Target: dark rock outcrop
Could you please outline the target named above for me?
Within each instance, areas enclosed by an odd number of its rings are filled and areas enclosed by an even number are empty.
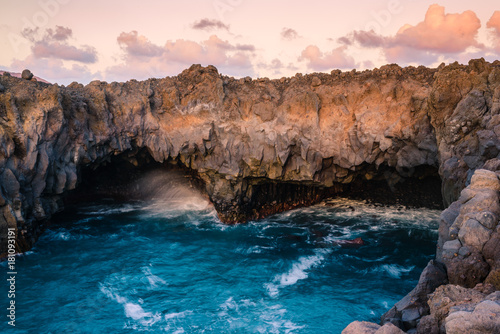
[[[419,325],[418,333],[424,333],[424,327],[432,332],[439,333],[457,334],[462,333],[482,333],[486,334],[499,332],[500,326],[500,291],[494,292],[494,287],[479,285],[475,289],[470,289],[455,285],[449,285],[439,286],[434,293],[430,295],[429,304],[431,311],[431,315],[427,316],[427,319]]]
[[[499,219],[500,215],[500,186],[499,173],[486,170],[477,170],[471,178],[470,185],[463,190],[459,199],[444,212],[440,224],[437,255],[436,259],[446,265],[448,278],[451,284],[455,284],[470,288],[484,282],[487,278],[500,289],[496,276],[500,270],[500,252],[498,246],[500,235]]]

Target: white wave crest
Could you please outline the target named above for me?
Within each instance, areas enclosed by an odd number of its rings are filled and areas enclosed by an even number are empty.
[[[297,262],[293,263],[292,268],[285,273],[281,274],[275,276],[271,283],[264,284],[270,298],[271,297],[277,297],[279,293],[279,289],[292,285],[296,284],[300,280],[306,279],[309,275],[308,271],[312,268],[320,265],[325,258],[325,256],[332,251],[328,249],[317,249],[314,255],[300,257]]]
[[[141,325],[145,327],[149,327],[161,320],[161,315],[158,313],[146,312],[138,303],[134,303],[130,301],[126,298],[121,296],[117,293],[112,290],[112,288],[104,286],[103,284],[100,284],[100,291],[109,298],[116,301],[123,306],[124,310],[125,316],[132,319],[137,322]],[[134,325],[133,328],[137,328]]]
[[[365,273],[369,272],[370,273],[383,273],[388,275],[391,277],[398,279],[402,277],[402,275],[411,272],[415,267],[416,266],[411,266],[405,267],[400,265],[394,264],[383,264],[370,269],[367,271],[365,271]]]

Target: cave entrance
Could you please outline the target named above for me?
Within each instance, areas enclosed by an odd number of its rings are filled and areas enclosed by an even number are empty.
[[[386,205],[400,205],[415,208],[444,209],[444,204],[442,194],[442,182],[437,167],[427,165],[423,165],[407,170],[398,171],[397,173],[395,169],[384,166],[380,167],[376,175],[368,181],[365,175],[358,175],[344,190],[344,196],[354,199],[366,200],[370,202]],[[401,173],[406,175],[402,176]]]
[[[350,199],[361,200],[377,205],[399,205],[411,208],[443,209],[443,202],[441,190],[441,179],[436,167],[426,165],[407,170],[398,172],[393,168],[382,166],[377,170],[367,172],[370,167],[366,167],[363,171],[354,176],[352,181],[348,183],[335,183],[330,187],[321,186],[313,182],[289,182],[279,181],[262,178],[249,178],[244,180],[243,187],[244,197],[240,204],[250,219],[258,219],[276,213],[300,207],[309,206],[330,198],[342,197]]]
[[[119,202],[154,199],[160,191],[165,191],[169,188],[177,187],[178,193],[181,185],[186,189],[192,189],[208,199],[206,195],[204,182],[199,178],[197,173],[174,160],[170,159],[162,163],[156,162],[147,149],[135,149],[113,156],[109,156],[80,168],[78,177],[80,181],[77,187],[65,197],[65,205],[76,205],[80,203],[94,202],[107,199]]]

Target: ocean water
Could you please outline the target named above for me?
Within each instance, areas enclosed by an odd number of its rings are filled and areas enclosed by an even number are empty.
[[[263,220],[230,226],[220,223],[214,210],[202,197],[189,192],[178,192],[164,200],[119,204],[110,202],[81,206],[59,218],[59,222],[44,233],[32,251],[17,257],[16,306],[16,329],[10,328],[4,315],[1,333],[267,333],[340,333],[346,325],[355,320],[378,321],[379,317],[414,287],[422,270],[435,252],[439,211],[376,206],[346,199],[336,199],[314,206],[275,215]],[[365,241],[365,245],[358,247],[344,247],[339,242],[358,237]],[[6,304],[6,292],[2,291],[2,306]],[[0,270],[7,272],[6,262],[0,264]]]

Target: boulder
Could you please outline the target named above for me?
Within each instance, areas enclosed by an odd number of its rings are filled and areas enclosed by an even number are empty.
[[[374,334],[382,327],[379,325],[374,323],[363,321],[355,321],[351,323],[340,333],[343,334]]]
[[[311,86],[316,87],[320,86],[322,83],[321,79],[319,79],[319,78],[315,76],[315,78],[314,76],[311,82]]]
[[[444,259],[446,264],[447,276],[450,283],[470,288],[474,287],[479,283],[484,282],[484,279],[488,276],[490,267],[483,257],[481,253],[477,251],[472,251],[467,257],[461,256],[450,259]]]
[[[468,309],[452,312],[446,317],[445,322],[446,334],[461,334],[466,333],[483,334],[500,333],[500,302],[485,300]]]
[[[484,245],[490,238],[492,231],[481,224],[477,220],[473,219],[468,219],[465,223],[461,228],[458,234],[459,239],[464,245],[471,246],[480,251],[482,251]]]
[[[439,327],[439,323],[436,318],[432,315],[428,315],[421,318],[419,323],[417,327],[417,334],[439,334],[440,330]]]
[[[483,169],[475,171],[473,176],[472,176],[470,185],[470,189],[474,190],[477,189],[490,189],[494,190],[498,192],[500,191],[500,181],[497,176],[495,172]]]
[[[476,304],[482,301],[487,295],[477,289],[470,289],[456,285],[450,284],[448,285],[443,285],[437,288],[430,296],[428,303],[430,309],[430,313],[433,317],[440,325],[444,323],[445,318],[449,315],[451,309],[458,306],[465,305],[466,308],[470,304]]]
[[[404,332],[399,328],[393,324],[391,323],[386,323],[375,332],[375,334],[404,334]]]
[[[22,71],[21,77],[26,80],[31,80],[33,78],[33,74],[30,70],[26,69]]]

